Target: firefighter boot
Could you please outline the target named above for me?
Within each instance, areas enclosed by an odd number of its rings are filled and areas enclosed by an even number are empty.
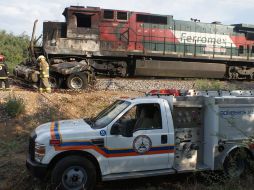
[[[45,92],[50,93],[51,93],[51,88],[47,88],[46,87]]]
[[[10,89],[9,79],[7,79],[4,81],[5,85],[5,89],[8,89],[6,90]]]

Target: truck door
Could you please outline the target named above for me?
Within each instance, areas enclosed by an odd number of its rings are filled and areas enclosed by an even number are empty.
[[[106,142],[109,155],[109,164],[111,173],[133,172],[138,171],[167,169],[172,167],[174,156],[174,136],[172,130],[170,133],[166,115],[169,111],[166,113],[164,101],[158,99],[158,103],[143,103],[134,105],[116,121],[108,131],[107,142]],[[120,129],[118,134],[112,134],[116,126]],[[128,135],[123,136],[121,131],[124,129]],[[170,125],[173,125],[171,121]]]

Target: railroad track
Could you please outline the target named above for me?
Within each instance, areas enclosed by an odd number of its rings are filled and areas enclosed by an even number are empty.
[[[98,77],[94,86],[89,86],[87,89],[83,90],[59,89],[53,89],[53,92],[60,93],[76,94],[84,92],[97,91],[105,90],[106,91],[110,90],[129,91],[144,93],[150,90],[155,89],[168,89],[172,88],[179,89],[193,89],[197,88],[197,83],[201,82],[205,84],[205,83],[214,82],[214,80],[204,80],[190,79],[168,78],[153,78],[149,77],[141,78],[140,77],[136,78],[123,78],[113,77],[115,78],[102,77]],[[240,81],[216,80],[217,85],[224,86],[226,88],[231,85],[232,87],[236,86],[236,89],[254,89],[254,83],[250,81]],[[21,80],[11,77],[11,84],[15,85],[19,88],[14,89],[14,91],[24,90],[31,91],[38,91],[38,87],[35,86]]]

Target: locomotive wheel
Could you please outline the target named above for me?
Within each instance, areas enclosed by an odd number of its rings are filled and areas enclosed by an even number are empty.
[[[254,73],[251,73],[248,78],[249,80],[253,80],[254,78]]]
[[[72,74],[68,77],[67,82],[67,87],[70,89],[84,89],[86,88],[88,84],[87,75],[83,73],[78,73],[76,74]]]

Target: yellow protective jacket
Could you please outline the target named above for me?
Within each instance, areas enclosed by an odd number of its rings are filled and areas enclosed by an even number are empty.
[[[8,68],[6,64],[4,62],[0,62],[0,79],[7,79],[8,77],[8,72],[9,74],[8,69]]]
[[[40,77],[43,78],[49,78],[49,65],[46,60],[41,60],[39,63]]]

